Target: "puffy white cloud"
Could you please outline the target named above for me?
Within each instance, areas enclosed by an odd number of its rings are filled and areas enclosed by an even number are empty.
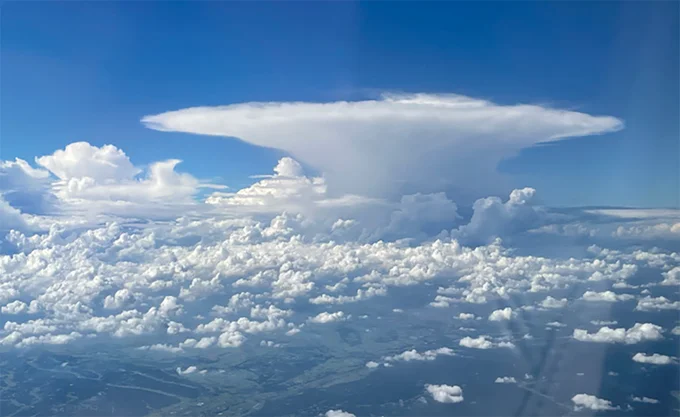
[[[675,358],[668,356],[655,353],[651,355],[648,355],[644,353],[637,353],[631,358],[636,362],[648,364],[661,365],[666,365],[676,363],[677,361]]]
[[[370,369],[377,368],[379,365],[380,364],[374,361],[368,361],[365,366]]]
[[[680,335],[680,326],[675,326],[671,331],[672,334],[675,335]]]
[[[123,307],[135,298],[133,295],[126,287],[122,289],[117,291],[115,294],[107,296],[104,301],[104,309],[119,309]]]
[[[355,414],[348,412],[340,410],[329,410],[325,413],[325,417],[356,417]]]
[[[452,237],[475,244],[492,242],[494,238],[508,235],[535,227],[543,219],[543,209],[533,206],[532,201],[536,191],[531,188],[513,190],[505,204],[499,197],[489,197],[478,199],[473,206],[473,214],[469,223],[451,232]]]
[[[680,310],[680,301],[671,302],[670,300],[665,297],[661,296],[656,298],[649,296],[639,299],[635,310],[644,311],[674,310]]]
[[[591,410],[598,411],[616,410],[620,408],[612,405],[611,401],[605,400],[592,395],[584,394],[577,394],[571,399],[575,406],[575,409],[578,410],[582,408],[586,408]]]
[[[651,404],[658,404],[659,402],[659,400],[653,398],[647,397],[640,397],[634,396],[630,399],[634,402],[646,403]]]
[[[476,318],[476,317],[474,314],[470,313],[460,313],[457,317],[458,319],[463,320],[472,320]]]
[[[328,323],[342,321],[346,320],[348,318],[343,311],[339,311],[331,313],[327,312],[322,312],[313,317],[309,317],[308,321],[312,323]]]
[[[603,116],[599,117],[571,111],[557,110],[535,105],[505,106],[482,100],[456,95],[413,94],[409,95],[383,95],[380,99],[350,102],[312,103],[247,103],[216,107],[196,107],[147,116],[141,120],[147,127],[164,131],[176,131],[219,136],[236,137],[254,145],[280,149],[325,174],[334,189],[369,195],[393,192],[400,189],[417,187],[419,191],[440,191],[445,188],[462,188],[466,190],[487,189],[497,184],[495,169],[498,162],[525,147],[541,142],[576,136],[584,136],[619,130],[623,125],[619,119]],[[450,184],[432,183],[434,177],[452,179]],[[401,177],[396,173],[409,173]]]
[[[62,150],[57,150],[51,155],[36,158],[36,163],[45,168],[62,180],[67,180],[73,178],[83,178],[88,177],[96,181],[119,180],[129,180],[135,177],[140,171],[131,162],[124,152],[112,145],[105,145],[100,148],[85,142],[76,142],[68,145]]]
[[[18,300],[9,303],[1,308],[1,312],[4,314],[19,314],[23,313],[28,310],[28,306],[25,302]]]
[[[494,380],[495,383],[506,384],[514,384],[517,382],[515,378],[513,377],[509,377],[505,376],[507,377],[497,377],[495,381]]]
[[[634,344],[649,340],[659,340],[663,338],[662,331],[664,330],[659,326],[649,323],[636,323],[630,329],[620,328],[614,329],[607,327],[602,327],[595,333],[590,334],[587,330],[579,329],[574,329],[573,335],[574,339],[585,342],[608,343],[615,343]]]
[[[546,326],[551,327],[558,327],[556,328],[566,327],[566,325],[560,322],[554,321],[552,322],[550,322],[546,323]]]
[[[662,274],[664,278],[660,285],[676,286],[680,286],[680,266],[677,266]],[[677,232],[680,233],[680,224],[679,222],[678,227],[679,231]]]
[[[39,197],[63,211],[70,212],[74,211],[92,214],[104,213],[130,217],[139,216],[150,218],[166,217],[195,206],[194,196],[201,187],[223,188],[215,185],[203,184],[189,174],[175,172],[175,168],[182,161],[175,159],[153,162],[149,166],[144,177],[139,176],[144,171],[133,165],[127,155],[121,150],[112,145],[94,146],[86,142],[76,142],[68,145],[62,150],[57,150],[51,155],[42,156],[35,159],[36,163],[48,171],[32,169],[24,160],[15,162],[31,181],[19,180],[18,169],[13,169],[16,175],[12,175],[13,183],[33,183],[32,194],[34,200]],[[47,171],[53,174],[58,180],[51,183],[47,176]],[[5,169],[9,166],[7,162],[3,162]],[[51,193],[45,190],[49,184]],[[0,173],[7,170],[0,167]]]
[[[592,291],[586,291],[581,298],[586,301],[599,302],[609,302],[624,301],[631,300],[635,298],[633,295],[627,294],[618,294],[611,291],[598,292]]]
[[[506,348],[513,348],[516,346],[511,342],[503,341],[496,343],[489,340],[489,336],[482,335],[476,338],[472,338],[468,336],[464,337],[459,341],[459,345],[465,347],[476,349],[488,349],[497,347]]]
[[[505,307],[507,308],[495,310],[491,313],[488,318],[489,321],[506,321],[512,319],[514,313],[510,307]]]
[[[459,403],[464,400],[463,396],[463,392],[461,388],[456,385],[452,386],[448,385],[439,385],[427,384],[425,387],[426,391],[430,394],[435,401],[442,403]]]
[[[552,309],[557,309],[565,307],[568,303],[568,300],[565,298],[560,299],[556,299],[550,296],[547,296],[540,304],[541,308]]]
[[[406,351],[396,355],[387,356],[382,359],[389,362],[402,361],[430,361],[436,359],[438,355],[452,356],[456,354],[452,349],[445,347],[432,350],[428,350],[421,353],[414,349]]]

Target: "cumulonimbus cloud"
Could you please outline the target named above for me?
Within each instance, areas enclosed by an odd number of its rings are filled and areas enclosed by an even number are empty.
[[[142,117],[142,123],[155,130],[233,137],[258,146],[280,149],[323,173],[335,192],[382,196],[406,191],[425,192],[459,190],[475,198],[498,184],[497,163],[523,148],[542,142],[618,131],[624,126],[622,120],[609,116],[599,116],[536,105],[500,105],[489,101],[451,94],[412,94],[408,95],[383,95],[380,99],[349,102],[344,101],[324,103],[287,102],[246,103],[212,107],[194,107]]]

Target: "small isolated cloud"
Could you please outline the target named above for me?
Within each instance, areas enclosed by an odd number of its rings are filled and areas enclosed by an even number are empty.
[[[546,326],[550,327],[554,327],[559,328],[566,327],[566,325],[560,322],[554,321],[552,322],[550,322],[546,323]]]
[[[650,355],[643,353],[636,353],[632,358],[633,361],[646,364],[662,365],[666,365],[673,364],[677,362],[675,358],[668,356],[660,354],[655,353]]]
[[[334,313],[324,312],[320,313],[317,315],[308,319],[309,322],[314,323],[319,323],[321,324],[326,323],[330,323],[334,322],[343,321],[347,319],[347,317],[343,311],[333,312]]]
[[[506,308],[493,311],[489,316],[488,319],[490,321],[503,321],[510,320],[513,316],[513,312],[511,308],[510,307],[506,307]]]
[[[459,345],[465,347],[475,349],[480,349],[484,350],[498,347],[513,348],[516,346],[511,342],[504,341],[497,343],[495,343],[488,339],[490,337],[483,335],[476,338],[465,337],[460,340]]]
[[[612,405],[611,401],[605,400],[592,395],[584,394],[578,394],[571,398],[575,406],[575,410],[579,410],[584,408],[596,411],[616,410],[620,408]]]
[[[456,353],[451,349],[447,347],[437,348],[439,349],[428,350],[421,353],[414,349],[406,351],[396,355],[387,356],[382,359],[389,362],[400,361],[427,361],[436,359],[437,356],[441,355],[448,356],[452,356]]]
[[[325,413],[325,417],[356,417],[355,414],[341,410],[337,409],[339,410],[329,410]]]
[[[634,402],[646,403],[651,404],[658,404],[659,402],[659,400],[653,398],[647,397],[640,397],[634,396],[630,399]]]
[[[460,313],[457,317],[458,319],[463,320],[472,320],[476,318],[476,317],[474,314],[470,313]]]
[[[680,310],[680,301],[671,302],[670,300],[665,297],[661,296],[655,298],[650,296],[646,296],[638,301],[637,305],[634,310],[645,311],[675,310]]]
[[[650,340],[659,340],[663,338],[662,332],[663,330],[660,326],[649,323],[636,323],[631,329],[620,328],[614,329],[607,327],[602,327],[595,333],[590,334],[587,330],[579,329],[574,329],[573,335],[574,339],[585,342],[608,343],[615,343],[634,344]]]
[[[515,378],[513,377],[509,377],[505,376],[507,377],[497,377],[495,381],[494,380],[495,383],[504,384],[514,384],[517,382]]]
[[[560,299],[556,299],[550,296],[547,296],[540,304],[541,308],[552,309],[557,309],[565,307],[568,303],[568,300],[565,298]]]
[[[607,321],[609,320],[591,320],[590,323],[597,326],[602,326],[615,325],[619,323],[615,320]]]
[[[628,294],[618,294],[611,291],[598,292],[590,291],[586,291],[581,298],[586,301],[599,302],[611,302],[633,300],[635,296]]]
[[[365,366],[370,369],[377,368],[379,365],[379,363],[372,361],[368,361]]]
[[[185,369],[180,368],[182,367],[177,367],[176,372],[180,375],[186,375],[194,373],[198,371],[198,368],[195,366],[190,366]]]
[[[680,326],[675,326],[671,331],[672,334],[675,335],[680,335]]]
[[[456,385],[452,386],[448,385],[437,385],[427,384],[425,387],[427,392],[431,395],[434,400],[441,403],[459,403],[463,401],[463,393],[462,388]]]

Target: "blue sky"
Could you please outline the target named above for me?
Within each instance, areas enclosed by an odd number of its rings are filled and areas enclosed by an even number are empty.
[[[177,133],[155,132],[139,123],[144,115],[200,105],[218,105],[254,101],[331,101],[369,98],[382,91],[457,93],[505,104],[536,103],[624,119],[627,128],[595,138],[571,139],[522,151],[518,157],[502,162],[499,169],[512,174],[514,185],[538,188],[543,203],[554,205],[678,206],[678,195],[679,31],[677,2],[505,2],[370,3],[120,2],[84,2],[30,3],[4,3],[2,13],[0,158],[32,160],[80,139],[98,146],[111,143],[123,149],[138,165],[172,157],[184,160],[181,168],[200,178],[217,179],[236,188],[250,183],[249,175],[270,172],[282,152],[257,148],[239,141]]]

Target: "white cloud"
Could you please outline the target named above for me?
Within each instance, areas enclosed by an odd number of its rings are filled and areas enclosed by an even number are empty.
[[[368,361],[365,366],[370,369],[377,368],[379,365],[379,363],[372,361]]]
[[[11,314],[11,315],[23,313],[28,310],[28,306],[25,302],[18,300],[9,303],[1,308],[1,312],[4,314]]]
[[[596,411],[616,410],[620,407],[614,407],[610,401],[596,397],[596,396],[585,394],[577,394],[571,399],[575,406],[575,409],[578,410],[584,408]]]
[[[510,307],[506,307],[506,308],[493,311],[489,316],[488,319],[490,321],[506,321],[512,319],[513,315],[513,311]]]
[[[514,384],[517,382],[515,378],[513,377],[509,377],[505,376],[507,377],[497,377],[495,381],[494,380],[495,383],[504,384]]]
[[[631,398],[633,402],[647,403],[650,404],[658,404],[659,402],[659,400],[653,398],[647,397],[640,397],[634,396]]]
[[[540,304],[541,307],[548,309],[556,309],[563,308],[568,304],[568,300],[565,298],[560,299],[556,299],[550,296],[547,296]]]
[[[634,344],[649,340],[659,340],[663,338],[662,331],[664,330],[659,326],[649,323],[635,323],[635,325],[629,329],[622,328],[612,329],[608,327],[602,327],[595,333],[589,334],[587,330],[579,329],[574,329],[573,335],[574,339],[585,342],[608,343],[615,343]]]
[[[631,358],[636,362],[648,364],[660,365],[664,365],[673,364],[677,362],[673,357],[668,356],[655,353],[651,355],[648,355],[644,353],[637,353]]]
[[[333,188],[345,192],[374,195],[411,187],[430,192],[452,187],[473,190],[492,187],[498,183],[494,174],[497,163],[522,148],[541,142],[576,136],[584,136],[615,131],[623,128],[623,122],[613,117],[598,117],[576,112],[552,109],[535,105],[505,106],[482,100],[456,95],[413,94],[409,95],[383,95],[380,99],[351,102],[311,103],[249,103],[215,107],[196,107],[143,117],[142,123],[155,130],[185,132],[238,138],[255,145],[280,149],[325,174]],[[451,184],[442,184],[431,181],[434,177],[451,179]]]
[[[553,327],[561,328],[562,327],[566,327],[566,325],[560,322],[554,321],[552,322],[550,322],[546,323],[546,326]]]
[[[463,320],[472,320],[476,318],[476,317],[474,314],[470,313],[460,313],[457,317],[458,319]]]
[[[675,326],[671,331],[672,334],[675,335],[680,335],[680,326]]]
[[[597,302],[609,302],[624,301],[631,300],[635,298],[633,295],[627,294],[617,294],[611,291],[598,292],[592,291],[586,291],[581,298],[586,301]]]
[[[473,214],[469,223],[451,232],[451,236],[469,244],[490,243],[495,238],[509,235],[535,227],[544,220],[543,208],[533,206],[533,199],[536,191],[532,188],[514,189],[505,203],[498,197],[489,197],[478,199],[473,205]]]
[[[340,410],[329,410],[325,413],[325,417],[356,417],[355,415],[349,412],[344,411]]]
[[[485,336],[480,336],[476,338],[465,337],[459,341],[460,346],[477,349],[489,349],[495,346],[492,341],[487,340]]]
[[[597,326],[602,326],[615,325],[619,323],[615,320],[608,321],[606,320],[591,320],[590,323]]]
[[[333,312],[334,313],[324,312],[320,313],[315,316],[308,319],[309,322],[314,323],[329,323],[347,320],[348,316],[345,316],[344,311]]]
[[[442,347],[434,350],[428,350],[421,353],[414,349],[406,351],[396,355],[387,356],[382,359],[389,362],[400,361],[428,361],[436,359],[436,357],[440,355],[451,356],[455,355],[455,352],[451,349],[446,347]]]
[[[434,400],[441,403],[459,403],[464,400],[463,396],[463,392],[461,388],[456,385],[452,386],[448,385],[437,385],[427,384],[425,387],[427,392],[431,395]]]
[[[646,296],[638,301],[637,305],[634,310],[645,311],[674,310],[680,310],[680,301],[671,302],[670,300],[665,297],[661,296],[655,298],[650,296]]]
[[[195,366],[190,366],[185,369],[180,368],[182,367],[177,367],[176,371],[178,375],[186,375],[194,373],[198,371],[198,368]]]
[[[662,273],[664,280],[659,284],[666,286],[666,285],[671,286],[680,286],[680,266],[677,266],[666,272]],[[678,232],[680,235],[680,223],[678,223]]]
[[[57,150],[51,155],[36,158],[36,163],[45,168],[62,180],[68,180],[74,178],[83,178],[88,177],[96,181],[121,180],[131,180],[140,172],[131,162],[124,152],[112,145],[105,145],[100,148],[85,142],[76,142],[68,145],[62,150]]]

